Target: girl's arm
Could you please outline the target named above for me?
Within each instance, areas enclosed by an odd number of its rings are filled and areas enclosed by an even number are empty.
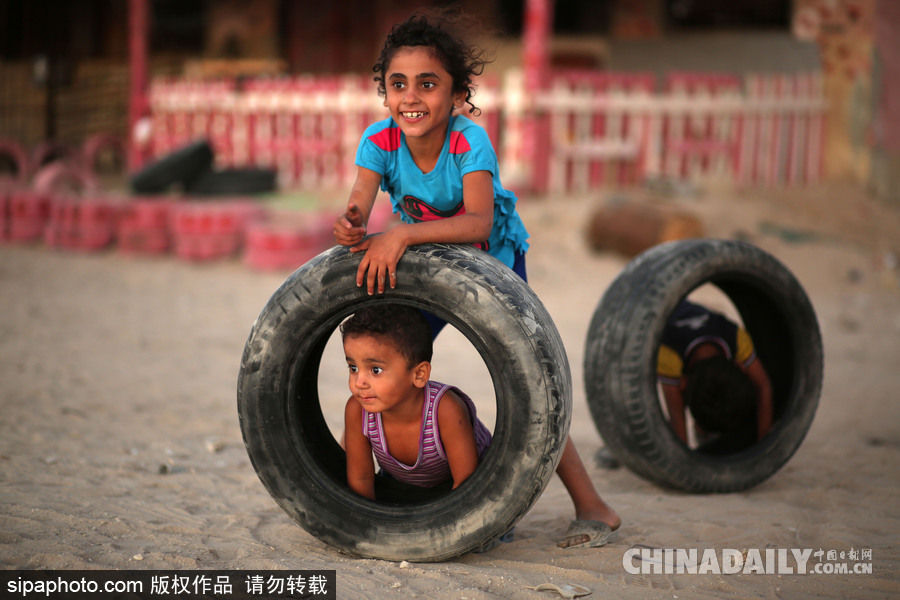
[[[357,175],[348,200],[347,211],[336,220],[333,231],[337,243],[346,246],[354,246],[364,239],[367,230],[366,226],[378,191],[382,176],[376,172],[362,167],[358,167]]]
[[[346,470],[348,486],[356,493],[371,499],[375,500],[374,481],[375,474],[370,441],[362,434],[362,410],[360,404],[352,397],[346,402],[344,421],[344,442],[346,454]]]
[[[471,421],[469,413],[463,401],[451,391],[447,391],[438,406],[438,421],[440,437],[450,468],[453,480],[453,489],[457,487],[474,472],[478,465],[478,453]]]
[[[366,250],[366,254],[360,263],[357,275],[357,285],[361,286],[366,283],[368,293],[373,294],[377,288],[378,293],[383,293],[387,284],[392,288],[396,286],[396,266],[407,247],[424,243],[474,243],[486,241],[490,236],[493,224],[494,201],[492,174],[488,171],[476,171],[463,176],[463,189],[465,213],[457,216],[426,222],[399,225],[384,234],[367,238],[352,248],[354,252]]]
[[[683,396],[680,387],[676,385],[661,384],[663,394],[669,416],[670,424],[672,428],[678,437],[683,443],[687,444],[687,437],[685,413]]]
[[[773,413],[772,392],[771,383],[767,372],[758,357],[743,370],[757,387],[757,422],[758,428],[757,435],[757,439],[762,439],[768,432],[771,427],[773,419]]]

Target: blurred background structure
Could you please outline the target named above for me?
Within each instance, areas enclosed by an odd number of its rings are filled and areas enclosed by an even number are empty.
[[[578,192],[608,186],[629,186],[650,178],[717,178],[745,186],[805,185],[835,178],[864,184],[878,196],[900,202],[900,1],[876,0],[462,0],[453,3],[481,18],[496,33],[482,43],[497,52],[475,100],[484,112],[480,119],[492,136],[510,187],[537,194]],[[366,124],[384,113],[372,82],[371,66],[390,27],[420,7],[447,3],[424,0],[374,0],[322,3],[305,0],[5,0],[0,6],[0,171],[19,171],[23,181],[45,164],[101,135],[122,141],[131,171],[200,136],[211,140],[218,167],[272,167],[282,188],[348,186],[358,136]]]

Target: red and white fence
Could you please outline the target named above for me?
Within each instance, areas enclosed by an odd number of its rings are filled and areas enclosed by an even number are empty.
[[[657,92],[655,77],[646,74],[572,71],[557,73],[547,91],[537,98],[525,98],[521,74],[510,72],[502,83],[483,77],[474,100],[482,112],[476,120],[486,128],[500,155],[504,178],[540,193],[582,192],[604,186],[627,186],[655,176],[683,179],[723,178],[744,186],[805,185],[820,180],[824,107],[821,77],[818,73],[737,76],[702,73],[671,73]],[[154,80],[151,91],[153,153],[157,156],[201,136],[211,139],[219,166],[277,167],[282,187],[331,188],[350,186],[355,172],[353,164],[360,135],[367,125],[387,115],[370,77],[353,75],[340,77],[304,77],[244,81],[240,87],[233,81],[206,82],[167,80]],[[521,146],[523,122],[530,116],[536,119],[539,138],[534,156],[526,157]]]
[[[543,157],[550,165],[546,190],[553,193],[584,191],[603,185],[629,185],[646,178],[661,177],[687,179],[720,178],[745,186],[805,185],[817,182],[821,178],[822,140],[825,103],[819,74],[778,75],[750,75],[743,81],[732,75],[673,73],[668,77],[662,92],[654,92],[652,77],[618,74],[557,78],[549,93],[536,101],[536,105],[549,121],[549,134]]]

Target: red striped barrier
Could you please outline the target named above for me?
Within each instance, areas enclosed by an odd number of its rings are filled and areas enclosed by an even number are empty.
[[[244,261],[248,266],[262,270],[294,270],[329,247],[334,244],[332,235],[334,219],[334,214],[310,214],[294,213],[272,215],[267,219],[250,224],[247,229],[244,252]]]
[[[10,220],[10,206],[11,190],[4,186],[0,185],[0,242],[4,242],[8,241],[8,228]]]
[[[235,255],[241,247],[245,231],[249,224],[263,217],[266,211],[256,203],[244,200],[232,200],[213,202],[193,201],[177,204],[172,208],[170,224],[174,253],[181,259],[193,262],[227,258]]]
[[[122,210],[117,226],[117,236],[118,248],[125,253],[138,254],[162,254],[169,250],[171,242],[171,236],[169,228],[170,214],[173,203],[163,199],[155,199],[147,198],[129,202]]]
[[[750,185],[809,184],[820,180],[824,97],[820,73],[762,74],[671,73],[657,91],[655,76],[651,74],[565,70],[554,72],[551,87],[534,96],[525,96],[523,78],[511,70],[502,83],[484,76],[474,102],[484,111],[480,119],[495,145],[507,185],[524,186],[538,193],[573,193],[609,186],[634,185],[648,178],[719,177]],[[233,81],[219,82],[154,80],[151,91],[153,153],[159,157],[199,136],[212,140],[219,167],[275,167],[282,187],[347,188],[355,176],[354,158],[363,128],[387,115],[368,75],[348,75],[343,77],[303,76],[244,81],[239,91]],[[525,120],[529,114],[537,120],[537,150],[534,156],[525,151]]]
[[[59,194],[51,198],[49,218],[44,230],[44,242],[52,248],[83,251],[94,251],[107,248],[115,239],[117,220],[122,207],[122,200],[110,197],[79,197]]]
[[[42,237],[50,215],[51,195],[28,189],[21,189],[8,193],[8,204],[7,240],[15,242],[26,242],[38,240]]]

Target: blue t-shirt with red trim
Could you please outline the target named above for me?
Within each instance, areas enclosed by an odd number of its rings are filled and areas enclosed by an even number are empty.
[[[494,194],[494,215],[492,232],[488,240],[477,245],[511,268],[514,264],[515,254],[528,251],[528,233],[515,208],[517,198],[513,193],[503,188],[500,181],[497,157],[486,131],[479,125],[462,115],[455,115],[450,118],[447,135],[439,158],[434,168],[429,173],[423,173],[415,163],[406,144],[405,136],[391,116],[368,127],[364,133],[356,155],[356,165],[369,169],[382,175],[381,189],[390,194],[394,212],[406,223],[429,221],[464,214],[463,191],[463,176],[473,171],[488,171],[492,175]]]

